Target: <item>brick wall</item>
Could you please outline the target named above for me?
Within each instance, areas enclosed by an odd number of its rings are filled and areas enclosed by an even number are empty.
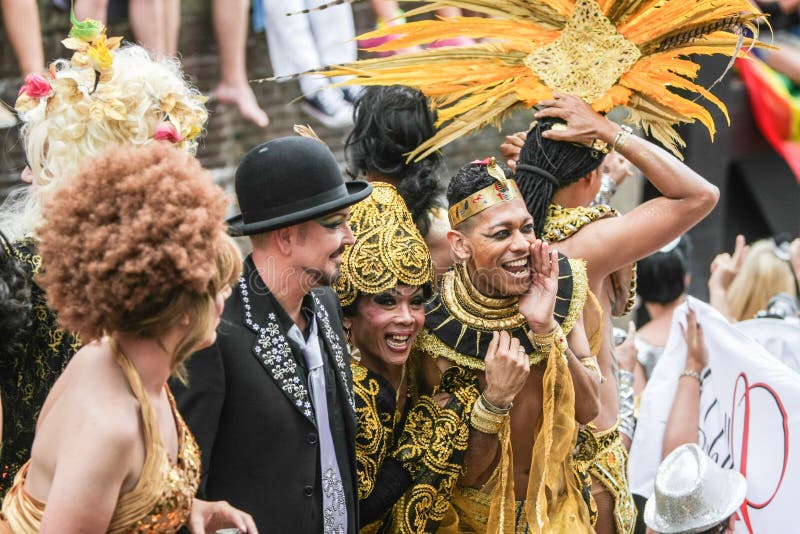
[[[265,129],[260,129],[241,119],[236,111],[228,106],[209,103],[210,119],[198,155],[204,165],[212,170],[221,181],[229,184],[233,171],[242,155],[251,147],[265,140],[291,134],[292,124],[311,124],[342,161],[342,147],[347,132],[326,129],[305,116],[292,101],[300,95],[297,82],[253,84],[253,88],[261,105],[270,114],[271,124]],[[186,72],[204,93],[209,94],[217,83],[219,69],[217,51],[210,19],[210,0],[183,0],[179,48]],[[496,153],[501,137],[496,130],[488,129],[479,134],[457,142],[446,148],[448,170],[453,171],[465,162]],[[61,57],[68,57],[68,51],[59,43],[69,31],[68,16],[52,7],[49,0],[40,0],[40,11],[45,52],[48,61]],[[0,196],[17,183],[23,160],[16,127],[0,131]],[[0,96],[5,102],[14,104],[17,89],[21,84],[12,50],[4,34],[0,32]],[[271,76],[265,34],[250,31],[247,46],[248,75],[251,80]],[[372,28],[374,21],[368,2],[358,2],[353,6],[358,33]],[[125,20],[110,23],[109,34],[131,38],[131,31]],[[524,129],[529,121],[523,112],[508,123],[508,129]]]

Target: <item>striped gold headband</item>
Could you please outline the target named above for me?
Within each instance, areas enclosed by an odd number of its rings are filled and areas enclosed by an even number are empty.
[[[521,196],[520,192],[515,181],[511,179],[507,179],[502,169],[498,166],[494,157],[485,160],[472,162],[487,165],[487,173],[495,180],[492,184],[472,194],[449,208],[448,213],[451,229],[467,219],[499,203],[508,202]]]

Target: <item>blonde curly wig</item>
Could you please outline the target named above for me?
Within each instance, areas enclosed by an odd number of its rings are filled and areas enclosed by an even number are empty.
[[[37,228],[42,267],[37,281],[46,292],[48,301],[65,330],[79,333],[86,342],[119,331],[147,337],[159,337],[187,314],[196,327],[186,337],[176,365],[213,329],[215,296],[224,286],[234,282],[242,264],[238,249],[225,232],[224,215],[228,200],[193,156],[166,143],[155,143],[144,147],[115,147],[98,157],[85,163],[60,189],[58,195],[43,207],[41,226]]]
[[[93,88],[94,72],[90,66],[76,65],[67,60],[57,60],[51,67],[50,83],[54,88],[51,96],[41,99],[35,107],[22,113],[23,124],[21,133],[26,155],[34,177],[34,186],[17,192],[8,199],[0,212],[0,227],[14,239],[31,233],[39,222],[41,207],[69,177],[73,176],[81,163],[104,152],[111,145],[145,145],[153,142],[157,129],[167,121],[166,109],[181,118],[184,131],[189,124],[194,131],[192,136],[185,137],[177,144],[193,154],[197,146],[196,133],[203,128],[207,120],[204,99],[183,75],[180,64],[176,59],[155,59],[141,46],[125,45],[113,55],[113,71],[109,79],[101,81]],[[118,107],[109,114],[108,107],[112,103]]]

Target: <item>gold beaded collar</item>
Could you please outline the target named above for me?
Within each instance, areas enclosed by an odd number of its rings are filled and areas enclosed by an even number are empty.
[[[520,340],[520,345],[529,356],[531,366],[542,362],[547,355],[536,352],[528,337],[529,327],[526,320],[519,311],[517,297],[503,298],[493,298],[482,295],[472,283],[465,267],[458,264],[443,276],[438,294],[426,307],[426,323],[415,344],[415,348],[434,357],[442,356],[466,368],[484,370],[485,366],[483,359],[494,331],[506,331]],[[572,329],[583,308],[588,288],[584,262],[559,255],[559,286],[554,316],[566,334]]]

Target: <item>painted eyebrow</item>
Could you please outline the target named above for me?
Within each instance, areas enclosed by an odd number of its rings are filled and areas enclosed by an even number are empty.
[[[393,296],[401,295],[400,294],[400,293],[395,286],[391,288],[386,290],[383,294],[387,293]],[[420,293],[423,293],[423,288],[419,286],[414,292],[409,295],[409,297],[411,297],[415,296]]]
[[[343,212],[333,212],[335,213],[330,213],[319,218],[319,220],[327,220],[325,221],[332,220],[338,218],[347,218],[347,214]]]
[[[498,227],[507,228],[513,226],[513,221],[503,221],[495,224],[490,227],[489,226],[489,230],[493,230]],[[533,223],[533,218],[529,217],[523,222],[522,227]]]

